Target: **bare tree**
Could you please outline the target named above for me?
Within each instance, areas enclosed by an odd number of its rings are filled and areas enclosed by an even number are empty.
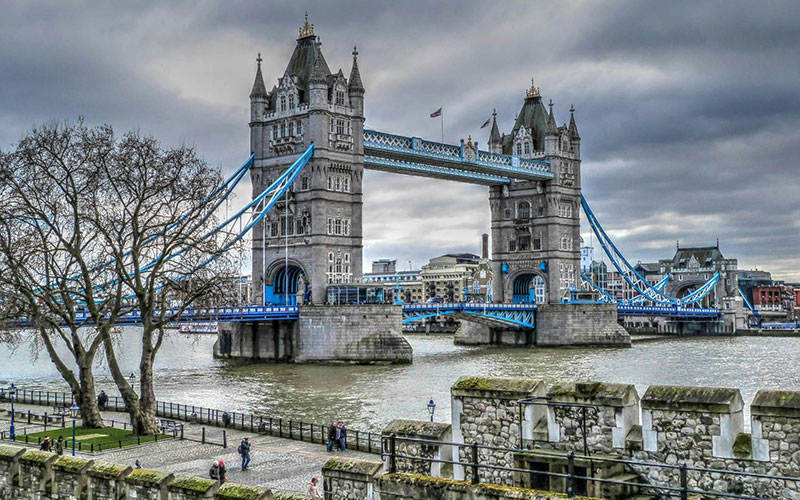
[[[77,136],[85,157],[81,162],[58,160],[68,171],[79,166],[91,173],[91,187],[76,192],[72,182],[62,183],[61,196],[77,200],[69,213],[72,232],[80,233],[82,242],[91,241],[89,252],[84,252],[85,245],[66,252],[70,262],[76,261],[81,273],[62,272],[62,277],[44,289],[68,288],[70,296],[80,301],[73,304],[63,300],[45,303],[46,317],[52,317],[54,310],[74,311],[79,305],[86,308],[87,322],[95,326],[91,347],[102,344],[111,374],[124,400],[135,434],[150,434],[156,432],[153,367],[168,328],[195,303],[221,294],[232,273],[231,265],[224,255],[236,236],[220,229],[215,213],[223,196],[219,171],[210,167],[190,147],[163,149],[155,139],[130,132],[118,140],[110,127],[87,128],[80,124],[76,126],[35,128],[31,136]],[[110,332],[121,316],[133,313],[140,317],[142,348],[139,358],[138,393],[121,367]],[[18,148],[5,162],[11,171],[30,169],[32,153],[25,153],[30,148]],[[58,238],[57,258],[64,259],[64,238]],[[26,205],[38,206],[35,195],[25,193]],[[37,318],[29,308],[20,310],[18,317]],[[61,227],[66,222],[60,219],[51,225]],[[40,283],[29,287],[35,291],[43,288]],[[42,184],[33,191],[53,188]]]

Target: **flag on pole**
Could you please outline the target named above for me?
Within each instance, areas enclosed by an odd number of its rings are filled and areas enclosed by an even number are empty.
[[[442,107],[441,107],[434,112],[430,114],[430,117],[433,118],[441,116],[442,112]]]
[[[482,129],[483,128],[487,127],[490,123],[491,119],[487,119],[480,128]]]

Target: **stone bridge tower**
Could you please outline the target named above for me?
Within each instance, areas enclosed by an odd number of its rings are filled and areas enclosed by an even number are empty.
[[[545,108],[539,90],[532,82],[511,133],[500,135],[495,117],[490,134],[489,147],[491,152],[547,161],[555,177],[548,181],[513,181],[509,186],[491,186],[489,196],[491,213],[493,292],[495,302],[532,303],[556,303],[569,296],[570,287],[577,286],[580,270],[580,215],[581,175],[580,138],[574,118],[574,108],[570,108],[570,124],[558,127],[554,117],[552,100],[548,112]]]
[[[357,63],[357,51],[353,49],[353,62],[349,80],[341,71],[331,72],[321,50],[321,44],[306,16],[289,63],[271,90],[267,92],[262,74],[260,56],[251,95],[250,140],[255,159],[251,174],[253,198],[259,194],[300,156],[313,141],[315,148],[313,156],[293,185],[288,196],[288,208],[283,200],[271,210],[265,221],[253,229],[253,303],[294,304],[298,297],[305,296],[317,304],[324,303],[327,284],[360,281],[362,274],[362,202],[364,91]],[[288,246],[288,269],[285,263]]]

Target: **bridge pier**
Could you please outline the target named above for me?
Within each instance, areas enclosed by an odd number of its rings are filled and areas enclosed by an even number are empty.
[[[410,363],[413,357],[412,348],[402,335],[402,312],[400,306],[377,304],[354,306],[301,306],[299,320],[279,320],[256,323],[236,322],[220,323],[218,338],[214,348],[214,357],[256,360],[271,362],[378,364]]]
[[[536,338],[534,329],[528,328],[506,328],[494,327],[484,324],[471,321],[467,321],[462,319],[461,323],[454,337],[454,344],[459,345],[488,345],[511,346],[530,346],[535,345]]]

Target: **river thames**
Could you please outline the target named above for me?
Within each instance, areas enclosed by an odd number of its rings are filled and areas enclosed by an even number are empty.
[[[800,338],[729,337],[674,339],[637,343],[631,348],[565,349],[466,347],[453,346],[451,336],[412,335],[407,337],[414,350],[414,364],[400,366],[259,364],[214,360],[211,355],[215,335],[187,335],[174,333],[169,336],[158,357],[156,370],[157,396],[162,400],[318,422],[345,420],[354,428],[376,430],[393,418],[428,419],[426,405],[432,397],[437,404],[435,416],[436,421],[450,421],[449,388],[460,375],[471,375],[539,378],[547,382],[567,380],[634,383],[641,395],[650,384],[718,386],[740,388],[747,405],[759,389],[800,390]],[[67,391],[67,387],[44,352],[37,356],[25,346],[12,351],[3,345],[0,349],[0,384],[6,388],[11,381],[27,389]],[[139,347],[136,333],[126,330],[120,337],[119,347],[126,371],[136,371]],[[104,367],[105,359],[100,354],[97,364],[98,391],[103,388],[112,397],[118,394]]]

